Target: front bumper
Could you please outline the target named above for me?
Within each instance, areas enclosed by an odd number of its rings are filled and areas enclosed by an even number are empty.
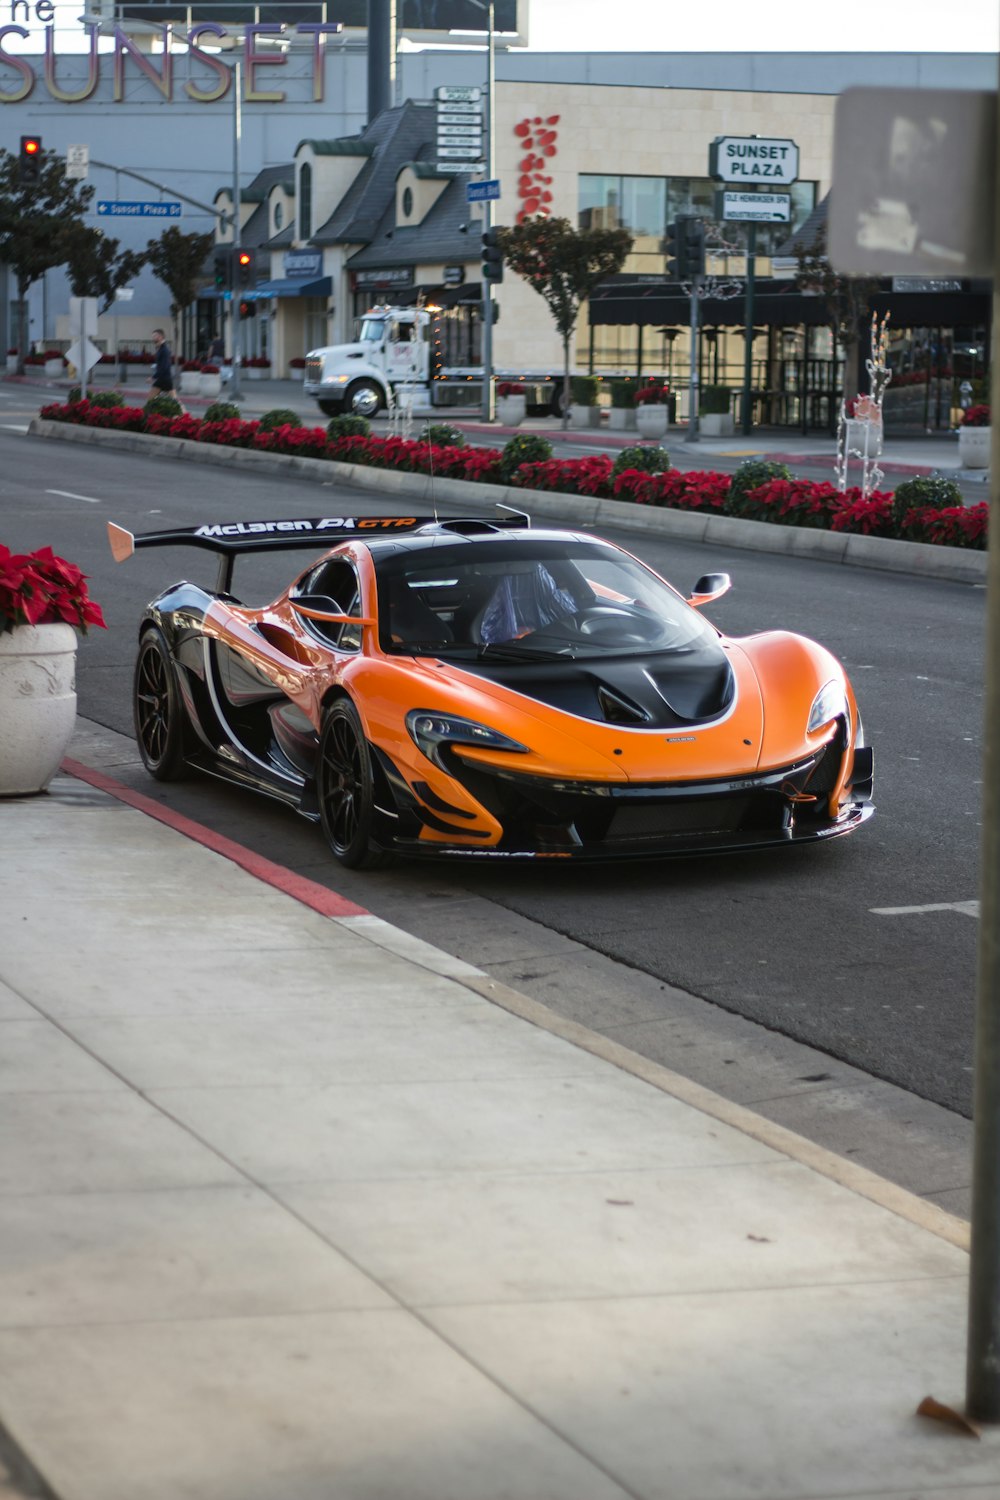
[[[504,829],[499,843],[483,845],[469,828],[458,829],[442,812],[441,803],[429,806],[411,792],[389,844],[401,853],[483,859],[542,858],[609,860],[664,857],[695,852],[724,851],[812,842],[852,833],[872,816],[872,750],[855,750],[851,779],[836,817],[829,816],[827,803],[834,775],[841,763],[840,746],[832,743],[806,760],[768,772],[699,782],[634,784],[555,781],[509,770],[495,771],[455,760],[455,776]]]

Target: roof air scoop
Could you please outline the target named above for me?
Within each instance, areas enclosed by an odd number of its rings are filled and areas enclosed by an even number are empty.
[[[603,716],[608,722],[623,724],[649,722],[649,715],[632,701],[602,684],[597,687],[598,702]]]

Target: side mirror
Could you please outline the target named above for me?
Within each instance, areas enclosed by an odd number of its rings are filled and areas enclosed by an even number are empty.
[[[732,583],[730,574],[721,572],[702,575],[695,584],[691,595],[686,602],[693,607],[699,608],[721,597],[731,589]]]

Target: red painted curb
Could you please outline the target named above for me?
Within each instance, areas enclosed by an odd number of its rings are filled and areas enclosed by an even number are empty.
[[[363,916],[371,913],[346,898],[261,856],[185,816],[162,806],[152,799],[77,761],[67,758],[62,763],[62,770],[170,827],[181,834],[230,860],[255,878],[287,894],[318,913],[328,917]]]

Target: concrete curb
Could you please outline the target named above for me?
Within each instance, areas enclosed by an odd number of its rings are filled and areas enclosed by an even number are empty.
[[[72,425],[33,417],[28,435],[59,441],[90,443],[131,453],[177,458],[316,480],[327,484],[336,481],[433,508],[435,502],[458,506],[500,505],[573,525],[613,527],[746,550],[782,554],[908,575],[971,584],[985,584],[988,553],[907,541],[780,526],[756,521],[642,506],[629,502],[581,497],[366,467],[352,464],[199,443],[187,440]]]

